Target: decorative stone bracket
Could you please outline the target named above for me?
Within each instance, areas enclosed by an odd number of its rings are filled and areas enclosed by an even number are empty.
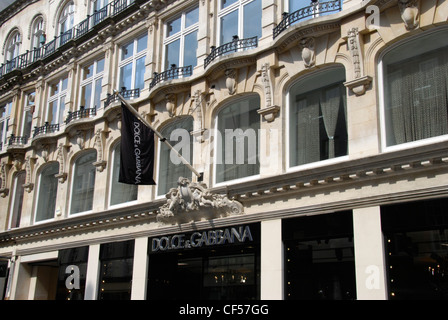
[[[271,122],[274,121],[280,110],[280,107],[275,105],[273,106],[265,107],[265,108],[257,110],[257,113],[263,116],[263,117],[267,122]]]
[[[200,220],[203,218],[210,219],[234,215],[239,215],[243,213],[243,207],[241,203],[237,201],[228,199],[227,195],[217,194],[210,192],[204,183],[191,182],[186,178],[180,177],[178,181],[178,187],[170,189],[166,196],[168,202],[159,208],[157,216],[157,222],[167,224],[177,224]]]
[[[358,78],[354,80],[346,82],[343,84],[347,87],[357,96],[360,96],[364,94],[369,87],[371,82],[372,82],[372,77],[368,76],[363,76],[365,77]]]

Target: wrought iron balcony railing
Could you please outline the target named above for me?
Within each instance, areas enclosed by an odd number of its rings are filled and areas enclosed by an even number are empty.
[[[25,135],[26,136],[16,136],[12,134],[9,139],[8,144],[8,146],[19,145],[26,145],[29,137]]]
[[[86,108],[82,106],[81,105],[80,110],[78,110],[73,112],[69,111],[68,114],[68,115],[65,121],[66,124],[70,123],[73,120],[92,117],[96,115],[96,107],[92,108]]]
[[[47,122],[45,122],[44,126],[34,128],[33,138],[41,134],[51,133],[59,131],[59,124],[50,124]]]
[[[152,81],[151,82],[149,87],[150,89],[154,87],[158,83],[172,79],[175,79],[180,77],[191,76],[192,74],[192,66],[178,67],[175,66],[177,65],[171,65],[171,68],[163,72],[159,73],[154,72],[154,76]]]
[[[341,0],[332,0],[334,1],[322,2],[313,2],[308,6],[300,9],[290,14],[284,12],[282,21],[273,29],[273,37],[274,39],[291,25],[296,22],[300,20],[304,19],[308,17],[316,17],[324,13],[339,11],[342,9],[341,4]]]
[[[18,56],[0,65],[0,78],[13,71],[23,69],[42,59],[46,58],[59,50],[60,48],[74,40],[78,39],[94,29],[94,27],[110,17],[113,17],[117,15],[133,5],[138,0],[115,0],[110,3],[101,9],[95,12],[77,25],[39,47]]]
[[[243,39],[239,39],[238,36],[234,36],[232,41],[228,43],[222,45],[218,47],[212,47],[211,53],[207,57],[204,61],[204,69],[215,59],[220,56],[230,52],[236,52],[242,49],[256,48],[258,45],[258,37],[256,36],[251,38]]]
[[[126,99],[137,98],[140,96],[140,90],[139,88],[128,90],[127,91],[125,87],[124,86],[120,92],[121,96]],[[108,107],[110,104],[111,103],[119,100],[118,96],[115,94],[108,94],[105,102],[104,103],[104,108]]]

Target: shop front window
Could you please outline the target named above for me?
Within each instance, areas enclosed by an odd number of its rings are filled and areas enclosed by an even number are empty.
[[[283,220],[283,237],[285,249],[285,298],[293,300],[356,300],[356,294],[353,233],[352,212],[348,211],[308,217],[303,217]]]
[[[220,245],[216,244],[216,232],[221,232],[225,235],[231,228],[209,231],[198,231],[195,238],[195,233],[183,235],[176,235],[177,239],[182,238],[182,249],[172,250],[160,249],[156,252],[149,251],[150,256],[149,263],[149,279],[147,297],[151,300],[179,300],[183,299],[194,300],[256,300],[260,298],[259,287],[260,280],[259,273],[260,256],[259,251],[259,225],[252,224],[250,228],[251,232],[251,242],[247,239],[240,243],[236,243]],[[196,245],[200,239],[209,242],[201,247],[185,248],[185,243],[194,237]],[[157,243],[163,249],[167,239],[173,239],[173,236],[158,238]],[[150,239],[149,248],[154,247],[154,239]],[[175,243],[179,244],[176,239]]]
[[[101,245],[100,252],[100,265],[101,263],[99,282],[99,300],[130,300],[131,295],[131,291],[133,268],[134,246],[134,240],[111,243]]]
[[[389,300],[448,300],[448,216],[445,211],[448,206],[448,198],[436,200],[432,200],[385,206],[381,207],[382,228],[386,241],[386,248]]]
[[[89,246],[74,248],[60,250],[58,256],[58,277],[56,295],[56,300],[84,300],[84,296],[86,279]],[[72,288],[66,284],[70,275],[73,275],[71,281]],[[80,288],[77,288],[78,284]]]

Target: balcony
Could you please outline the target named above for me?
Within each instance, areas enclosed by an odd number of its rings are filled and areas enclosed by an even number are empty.
[[[47,122],[45,122],[44,126],[34,128],[33,138],[34,138],[39,135],[49,133],[53,133],[59,131],[59,124],[50,124]]]
[[[69,111],[68,114],[68,115],[65,121],[66,124],[69,124],[71,121],[84,118],[88,118],[96,116],[96,107],[92,108],[87,108],[87,109],[83,106],[81,106],[79,110],[73,112]]]
[[[128,90],[127,91],[125,87],[124,86],[120,92],[119,92],[122,97],[123,95],[123,98],[128,99],[138,98],[140,95],[140,90],[139,88]],[[115,94],[108,94],[106,101],[104,103],[104,108],[108,107],[111,103],[119,100],[118,96]]]
[[[342,7],[341,4],[341,0],[332,0],[334,1],[322,2],[312,2],[311,5],[300,9],[290,14],[284,12],[282,21],[273,29],[273,37],[274,39],[279,35],[291,25],[298,21],[302,20],[309,17],[317,17],[325,13],[341,11]]]
[[[232,41],[228,43],[222,45],[218,47],[212,47],[211,53],[207,57],[204,61],[204,68],[206,68],[212,61],[218,57],[226,54],[232,52],[236,52],[240,50],[245,49],[256,48],[258,45],[258,37],[256,36],[251,38],[243,39],[239,39],[238,36],[234,36]]]
[[[180,77],[191,76],[192,74],[192,66],[180,67],[177,68],[175,64],[173,64],[170,69],[167,70],[161,73],[158,73],[154,72],[154,76],[152,81],[150,84],[149,88],[151,89],[158,83],[172,79],[176,79]]]

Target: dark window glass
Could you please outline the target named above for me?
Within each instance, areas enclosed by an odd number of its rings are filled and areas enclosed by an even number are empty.
[[[285,249],[285,299],[326,300],[349,300],[356,299],[355,271],[354,258],[353,233],[352,211],[343,212],[283,220],[283,233]]]
[[[73,248],[61,250],[59,251],[58,262],[59,267],[58,270],[58,280],[57,285],[56,300],[84,300],[84,295],[85,289],[87,266],[89,246],[84,246],[86,247]],[[66,285],[66,281],[70,274],[66,272],[67,267],[72,265],[79,268],[79,279],[80,289],[68,289]]]

